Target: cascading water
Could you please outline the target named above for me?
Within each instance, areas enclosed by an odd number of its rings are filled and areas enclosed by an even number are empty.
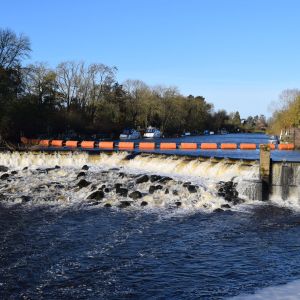
[[[234,204],[255,200],[255,183],[258,179],[258,163],[246,164],[242,161],[233,162],[224,160],[202,160],[194,158],[147,154],[141,154],[133,157],[124,152],[108,154],[90,155],[83,153],[31,153],[13,152],[13,153],[0,153],[0,164],[9,168],[7,172],[0,173],[3,178],[0,182],[0,189],[1,197],[9,203],[45,203],[70,205],[75,203],[82,204],[118,207],[130,206],[137,208],[143,206],[154,208],[162,208],[177,207],[210,211],[221,208],[226,209],[231,207],[232,197],[235,197]],[[84,171],[80,170],[83,165],[89,165],[89,170]],[[233,184],[224,184],[231,181]]]
[[[0,153],[0,164],[9,168],[9,172],[2,172],[0,186],[1,197],[13,202],[48,202],[55,203],[59,201],[65,203],[88,203],[92,205],[119,207],[123,204],[134,207],[146,206],[151,207],[174,207],[179,206],[184,208],[199,209],[210,211],[220,208],[228,208],[232,206],[227,202],[246,203],[260,199],[261,189],[257,162],[251,162],[193,158],[187,157],[147,154],[141,154],[133,156],[125,152],[113,153],[102,153],[98,155],[89,155],[85,153],[38,153],[13,152],[13,153]],[[284,200],[288,200],[284,205],[298,201],[299,182],[299,168],[290,168],[274,170],[275,182],[292,182],[291,186],[277,188],[273,187],[272,201],[280,206]],[[90,165],[89,171],[79,173],[82,165]],[[140,183],[138,178],[143,175],[147,176]],[[153,175],[159,176],[160,180],[154,180]],[[121,187],[126,190],[123,194],[119,191]],[[102,198],[95,201],[91,201],[95,198]],[[231,200],[232,196],[239,200]],[[94,192],[101,190],[98,194]]]
[[[2,165],[19,170],[26,167],[32,169],[39,167],[52,167],[56,165],[59,165],[63,167],[80,167],[84,164],[88,162],[88,154],[84,153],[56,153],[50,154],[39,152],[40,153],[30,152],[8,152],[4,153],[0,153],[0,165]]]

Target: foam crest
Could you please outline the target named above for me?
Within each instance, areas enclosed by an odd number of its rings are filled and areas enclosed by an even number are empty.
[[[258,166],[255,162],[253,165],[245,165],[242,161],[230,162],[230,163],[225,160],[218,161],[208,160],[202,160],[195,158],[190,158],[177,156],[155,155],[139,155],[132,159],[126,160],[126,154],[122,153],[115,153],[111,155],[101,154],[100,157],[101,165],[108,165],[112,167],[116,166],[120,166],[151,173],[168,174],[197,177],[206,178],[212,178],[218,180],[230,180],[235,177],[254,179],[258,179]]]
[[[103,166],[110,167],[125,167],[129,169],[137,170],[145,172],[199,177],[206,178],[212,178],[218,180],[230,180],[234,177],[247,178],[258,178],[258,167],[255,163],[251,166],[245,166],[241,160],[234,163],[228,163],[225,159],[218,162],[210,160],[203,161],[196,158],[191,159],[186,157],[159,155],[138,155],[131,159],[127,159],[128,153],[124,152],[113,153],[111,154],[102,153],[99,155],[89,155],[83,152],[75,153],[70,152],[62,153],[51,153],[51,154],[40,152],[16,152],[8,153],[0,153],[0,165],[3,165],[14,168],[35,167],[52,167],[56,165],[67,167],[80,167],[85,164],[89,164],[95,167]]]
[[[284,299],[288,300],[296,300],[300,298],[300,280],[296,280],[287,284],[271,287],[267,287],[258,291],[254,294],[248,295],[242,295],[231,298],[233,300],[256,300],[265,299],[280,300]]]
[[[79,153],[70,153],[72,152],[64,153],[54,153],[50,154],[39,152],[15,152],[11,153],[7,152],[5,153],[0,153],[0,164],[8,167],[18,169],[26,167],[32,168],[39,167],[52,167],[56,165],[67,167],[67,166],[78,167],[82,166],[84,164],[88,163],[88,154],[84,153],[85,152]]]

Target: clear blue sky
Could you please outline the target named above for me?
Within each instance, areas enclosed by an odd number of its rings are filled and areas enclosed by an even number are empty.
[[[32,61],[47,61],[52,67],[63,60],[84,60],[88,62],[98,62],[119,67],[117,78],[120,83],[126,79],[140,79],[151,85],[161,84],[177,86],[183,94],[202,95],[218,109],[224,108],[228,111],[240,110],[242,117],[258,114],[270,115],[269,107],[272,100],[276,100],[283,89],[300,87],[300,38],[299,34],[300,24],[300,1],[294,0],[138,0],[50,0],[46,1],[30,0],[0,0],[1,17],[0,26],[24,33],[30,37],[32,44]]]

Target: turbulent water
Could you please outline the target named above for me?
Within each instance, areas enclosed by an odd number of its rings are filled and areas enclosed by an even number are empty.
[[[257,200],[258,165],[254,162],[219,160],[206,160],[184,157],[143,154],[113,153],[90,156],[84,153],[47,154],[45,153],[0,153],[0,296],[4,299],[116,299],[124,298],[143,299],[218,299],[258,292],[264,287],[280,285],[300,278],[300,218],[297,192],[283,201],[279,193],[274,195],[268,203]]]

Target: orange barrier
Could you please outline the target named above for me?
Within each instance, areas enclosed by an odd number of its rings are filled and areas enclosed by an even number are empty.
[[[222,143],[220,148],[223,150],[232,150],[237,149],[237,144],[233,143]]]
[[[50,140],[40,140],[39,143],[40,146],[45,147],[49,147],[50,145]]]
[[[290,144],[279,144],[278,146],[278,150],[294,150],[295,146],[294,148],[294,144],[288,143]]]
[[[63,145],[63,140],[52,140],[51,142],[51,146],[56,147],[62,147]]]
[[[35,145],[39,145],[40,140],[38,139],[30,139],[29,142],[30,144]]]
[[[153,142],[140,142],[139,145],[139,149],[144,149],[146,150],[149,149],[147,150],[151,149],[155,149],[155,143]]]
[[[271,143],[267,144],[260,144],[260,146],[264,145],[268,145],[270,148],[270,150],[275,150],[276,149],[276,145]]]
[[[134,149],[134,142],[119,142],[118,147],[120,149]]]
[[[74,148],[78,147],[78,141],[74,141],[70,140],[71,141],[66,141],[66,147]]]
[[[204,150],[216,150],[218,148],[216,143],[202,143],[200,146],[201,149]]]
[[[104,149],[113,149],[114,145],[114,142],[106,141],[101,141],[103,142],[99,142],[99,148]]]
[[[160,143],[160,149],[170,150],[172,149],[176,149],[176,143]]]
[[[248,143],[241,143],[240,145],[240,149],[243,150],[256,150],[256,144]]]
[[[81,144],[81,148],[94,148],[95,146],[95,141],[82,141]]]
[[[197,149],[197,143],[181,143],[180,146],[181,149]]]
[[[275,150],[276,147],[275,144],[268,144],[270,148],[270,150]]]
[[[29,139],[25,137],[21,137],[20,140],[22,144],[29,145],[38,145],[40,141],[39,139]]]
[[[268,144],[260,144],[260,146],[269,146],[270,150],[275,150],[276,149],[276,145],[274,144],[270,143]]]

